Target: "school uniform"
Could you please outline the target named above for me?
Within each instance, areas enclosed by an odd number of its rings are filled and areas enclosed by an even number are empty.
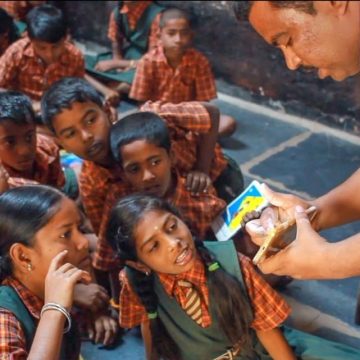
[[[215,79],[208,59],[201,53],[193,48],[187,49],[182,57],[180,64],[174,69],[169,64],[165,54],[163,46],[159,45],[154,49],[146,54],[137,64],[136,72],[129,96],[129,97],[139,101],[158,100],[174,103],[178,103],[186,101],[209,101],[217,97]]]
[[[70,43],[66,41],[64,52],[60,57],[57,62],[47,65],[35,54],[31,41],[28,36],[15,42],[8,48],[0,59],[0,87],[9,90],[16,90],[28,95],[31,99],[39,101],[46,90],[55,82],[65,77],[83,77],[85,73],[84,64],[84,60],[80,50]]]
[[[109,39],[113,42],[117,42],[122,54],[122,58],[128,60],[138,60],[145,54],[148,49],[153,47],[157,41],[159,31],[160,13],[165,9],[161,6],[150,1],[139,1],[132,6],[123,5],[115,8],[110,17],[108,32]],[[114,54],[110,53],[99,54],[97,57],[90,56],[86,56],[86,70],[106,80],[114,80],[120,82],[132,83],[135,71],[134,69],[119,72],[115,70],[104,72],[95,71],[94,68],[99,61],[112,59]]]
[[[174,169],[175,187],[173,192],[166,200],[178,209],[184,220],[189,227],[193,235],[200,240],[204,240],[211,230],[211,224],[218,214],[226,207],[226,203],[221,199],[216,196],[216,191],[211,185],[207,193],[203,193],[198,196],[194,196],[186,189],[186,178],[180,176],[178,172]],[[102,226],[97,244],[93,262],[93,266],[99,270],[106,271],[114,270],[121,265],[113,250],[105,238],[106,229],[112,207],[124,195],[113,192],[111,196],[106,203],[105,208]],[[136,193],[129,185],[127,196]]]
[[[234,345],[230,343],[220,329],[213,304],[212,285],[208,283],[202,261],[197,259],[193,268],[187,272],[179,275],[155,274],[154,289],[158,297],[158,315],[180,350],[183,360],[206,360],[218,358],[231,359],[227,351],[232,349]],[[251,353],[242,351],[232,359],[242,360],[270,360],[271,358],[257,338],[255,331],[266,331],[279,327],[289,315],[290,309],[284,300],[256,272],[247,258],[237,253],[231,240],[226,242],[213,242],[205,244],[216,257],[222,268],[237,279],[243,288],[245,297],[249,302],[252,309],[253,318],[250,326],[252,346]],[[304,360],[337,360],[341,359],[354,360],[359,358],[360,351],[351,347],[330,341],[286,327],[284,330],[284,334],[297,355]],[[138,297],[132,289],[127,276],[128,269],[126,268],[119,274],[122,285],[120,300],[119,322],[122,327],[131,328],[149,320],[147,314]],[[184,280],[193,284],[201,294],[202,310],[202,323],[198,324],[184,312],[185,289],[178,285],[180,280]]]
[[[17,360],[25,360],[28,356],[40,317],[40,313],[44,302],[31,292],[15,278],[7,277],[0,286],[0,358],[4,360],[16,359]],[[75,321],[69,333],[65,334],[63,338],[60,360],[78,360],[80,353],[80,338],[77,334]]]
[[[9,181],[10,187],[15,187],[23,185],[38,184],[49,185],[61,189],[65,184],[65,177],[60,163],[59,148],[51,139],[43,135],[37,134],[37,143],[35,159],[33,169],[33,174],[31,178],[24,178],[22,173],[4,164],[3,165],[10,177]]]

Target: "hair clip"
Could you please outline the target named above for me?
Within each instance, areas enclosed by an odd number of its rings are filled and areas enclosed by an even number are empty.
[[[151,319],[156,319],[158,315],[157,311],[153,312],[150,312],[147,314],[149,319],[153,320]]]
[[[220,268],[220,266],[218,262],[214,262],[208,266],[208,269],[210,272],[215,271]]]

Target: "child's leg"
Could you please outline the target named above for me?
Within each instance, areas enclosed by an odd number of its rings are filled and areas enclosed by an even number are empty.
[[[236,128],[236,122],[234,118],[228,115],[222,114],[220,115],[219,130],[219,137],[226,137],[230,136],[235,132]]]
[[[219,176],[213,184],[217,192],[218,196],[226,202],[229,203],[237,197],[244,189],[244,183],[243,176],[240,169],[239,165],[232,158],[227,155],[225,155],[226,160],[227,158],[228,164],[224,170]]]

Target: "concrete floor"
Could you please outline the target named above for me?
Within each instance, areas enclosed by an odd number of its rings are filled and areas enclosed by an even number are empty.
[[[307,198],[319,196],[343,181],[360,166],[360,138],[304,119],[288,115],[220,93],[216,103],[223,113],[234,116],[237,120],[238,128],[232,138],[222,142],[225,151],[238,162],[245,176],[246,186],[253,179],[259,180],[278,190],[295,193]],[[355,299],[360,283],[360,277],[345,280],[323,281],[294,281],[282,292],[294,309],[289,323],[293,326],[329,339],[336,340],[360,348],[360,327],[355,326],[353,322],[356,301]],[[119,358],[126,360],[137,360],[144,359],[144,352],[138,332],[132,331],[124,335],[123,342],[114,350],[102,350],[98,347],[89,343],[84,343],[83,353],[85,360]],[[360,222],[323,233],[330,241],[338,241],[360,231]],[[132,110],[132,105],[123,103],[120,108],[122,114]]]

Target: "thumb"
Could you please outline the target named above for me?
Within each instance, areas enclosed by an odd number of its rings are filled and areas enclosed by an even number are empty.
[[[277,207],[281,208],[286,207],[288,201],[287,200],[288,195],[276,192],[270,189],[267,185],[263,183],[262,186],[262,191],[265,197],[269,203]]]
[[[297,226],[297,234],[296,238],[298,239],[307,238],[307,236],[302,236],[304,233],[312,229],[310,221],[303,207],[299,206],[295,206],[295,218]]]

